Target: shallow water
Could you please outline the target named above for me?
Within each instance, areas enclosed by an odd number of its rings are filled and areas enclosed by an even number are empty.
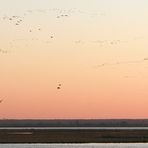
[[[120,143],[122,144],[0,144],[0,148],[148,148],[148,143],[144,143],[138,144],[137,143],[133,144],[132,143],[130,144],[124,144]]]
[[[44,130],[44,129],[48,130],[52,129],[57,130],[67,130],[65,129],[70,130],[82,130],[80,129],[85,130],[83,129],[90,130],[148,130],[148,127],[0,127],[0,129],[19,129],[17,130],[21,129],[20,130],[24,129],[28,130],[26,129],[33,129]]]

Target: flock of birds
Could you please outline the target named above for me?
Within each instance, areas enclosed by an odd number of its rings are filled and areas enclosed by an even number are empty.
[[[97,16],[95,17],[100,16],[106,16],[106,13],[102,12],[94,12],[84,11],[76,8],[68,9],[52,8],[50,9],[41,9],[27,10],[24,14],[25,17],[29,12],[29,14],[38,13],[45,13],[43,14],[47,13],[45,14],[50,13],[55,13],[55,17],[57,18],[68,17],[75,14],[88,15],[86,16],[92,17]]]
[[[98,68],[108,66],[112,66],[124,64],[133,64],[142,63],[146,61],[148,61],[148,58],[147,57],[141,60],[137,60],[129,61],[122,62],[110,63],[104,63],[96,66],[96,68]]]
[[[60,19],[65,18],[76,15],[85,15],[91,17],[107,16],[106,15],[106,13],[102,12],[91,12],[85,11],[78,9],[75,8],[71,9],[62,9],[54,8],[52,9],[41,9],[27,10],[22,13],[22,15],[14,15],[8,16],[10,15],[5,15],[0,18],[0,20],[3,20],[8,22],[13,25],[18,26],[23,25],[21,24],[25,23],[27,16],[32,16],[35,14],[41,13],[45,14],[49,14],[51,13],[56,19]],[[123,41],[119,39],[115,39],[117,40],[89,40],[91,41],[75,40],[74,43],[76,44],[91,43],[100,45],[101,47],[104,46],[113,46],[118,45],[122,43],[126,43],[128,41]],[[45,42],[44,40],[45,45],[46,44],[51,43],[55,37],[54,33],[49,33],[48,39],[47,37]],[[35,32],[36,31],[42,31],[42,27],[41,26],[39,27],[33,27],[33,30],[32,28],[28,28],[28,32],[31,33]],[[17,40],[11,40],[9,43],[10,47],[14,47],[15,45],[15,41]],[[29,40],[36,41],[34,40],[39,41],[39,36],[35,37],[37,38],[33,38]],[[1,48],[0,53],[8,53],[8,51],[6,50],[2,50]],[[27,42],[29,39],[23,39],[26,40],[26,43],[24,44],[28,44]],[[21,28],[16,28],[19,29]],[[27,26],[29,26],[28,24]]]
[[[1,18],[2,20],[7,21],[16,26],[18,26],[22,25],[25,20],[27,16],[32,15],[38,13],[44,13],[42,14],[52,13],[54,14],[56,19],[68,18],[69,17],[75,14],[87,15],[87,16],[91,17],[106,16],[106,13],[98,12],[93,12],[95,13],[80,10],[78,9],[71,9],[67,10],[55,8],[51,9],[42,9],[28,10],[22,14],[22,16],[15,15],[9,16],[6,15]],[[112,45],[116,45],[127,42],[128,41],[123,41],[119,39],[115,40],[99,40],[87,41],[90,43],[95,43],[101,45],[99,46]],[[123,64],[127,64],[138,63],[146,61],[148,61],[148,58],[144,58],[143,60],[135,61],[115,62],[117,63],[105,63],[95,66],[98,68],[107,66],[111,66]],[[73,41],[75,42],[75,44],[79,44],[87,42],[82,40]],[[9,53],[8,52],[8,50],[0,49],[0,53],[5,54]],[[50,33],[49,35],[49,39],[53,40],[55,37],[54,35]],[[58,84],[57,89],[60,90],[62,86],[62,84]],[[28,29],[29,34],[30,33],[34,32],[34,29]],[[42,27],[39,27],[35,30],[38,31],[42,31]],[[38,40],[38,38],[32,38],[32,40]],[[11,41],[15,42],[16,40],[14,39]],[[4,100],[0,100],[0,103],[4,102],[2,101]]]
[[[57,88],[58,90],[61,89],[62,84],[58,84]]]
[[[3,20],[7,20],[13,22],[16,26],[20,25],[23,20],[23,18],[22,17],[13,15],[13,16],[10,17],[6,16],[3,17]]]
[[[0,18],[0,20],[3,20],[9,22],[11,24],[16,25],[14,26],[19,26],[23,24],[23,21],[24,23],[27,17],[28,16],[32,16],[34,14],[41,13],[46,14],[50,14],[50,13],[57,19],[67,18],[73,15],[77,14],[86,15],[90,17],[93,16],[97,16],[95,17],[105,15],[105,13],[97,12],[93,12],[95,13],[80,10],[75,8],[73,9],[62,9],[55,8],[51,9],[39,9],[29,10],[25,11],[22,15],[12,15],[10,16],[5,14],[5,15]],[[33,31],[33,29],[29,29],[28,32],[32,33]],[[55,37],[52,35],[50,35],[50,38],[52,39]],[[38,31],[41,31],[41,28],[38,28]]]
[[[119,40],[99,40],[87,41],[79,40],[75,41],[76,44],[80,44],[89,43],[93,43],[101,45],[99,46],[113,45],[117,45],[122,43],[126,43],[128,41],[124,41],[117,39]]]
[[[9,53],[8,52],[8,50],[6,50],[0,49],[0,53],[5,54]]]
[[[21,24],[25,19],[27,16],[32,15],[38,13],[49,14],[51,13],[56,16],[54,17],[57,18],[57,19],[70,17],[71,15],[78,14],[86,15],[90,17],[93,16],[102,16],[104,15],[105,17],[105,13],[97,12],[93,12],[95,13],[80,10],[75,8],[76,9],[67,9],[69,10],[63,9],[54,8],[52,9],[40,9],[28,10],[22,14],[22,16],[15,15],[9,16],[6,15],[2,17],[3,20],[7,20],[13,22],[15,26],[21,25]]]

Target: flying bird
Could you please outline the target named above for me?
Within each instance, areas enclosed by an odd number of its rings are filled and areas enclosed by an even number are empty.
[[[58,86],[57,88],[58,90],[62,88]]]
[[[61,89],[62,84],[58,84],[57,90],[58,88],[58,90]]]
[[[0,102],[1,104],[3,101],[3,99],[1,99]]]
[[[148,60],[148,56],[147,58],[144,58],[144,61]]]

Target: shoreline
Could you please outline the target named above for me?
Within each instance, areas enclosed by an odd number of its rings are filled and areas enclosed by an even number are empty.
[[[60,144],[73,143],[77,144],[82,143],[108,143],[148,143],[148,130],[118,130],[120,129],[112,130],[114,129],[109,130],[99,129],[95,130],[89,129],[90,130],[84,129],[79,129],[75,130],[67,129],[41,129],[18,129],[20,130],[14,129],[0,129],[0,143],[7,144],[11,143],[18,144],[26,143],[31,144],[35,143],[46,144],[51,144],[55,143]]]

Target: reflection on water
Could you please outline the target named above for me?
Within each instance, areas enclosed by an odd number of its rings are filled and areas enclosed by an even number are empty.
[[[0,148],[148,148],[148,143],[143,143],[139,144],[135,143],[136,144],[0,144]]]

